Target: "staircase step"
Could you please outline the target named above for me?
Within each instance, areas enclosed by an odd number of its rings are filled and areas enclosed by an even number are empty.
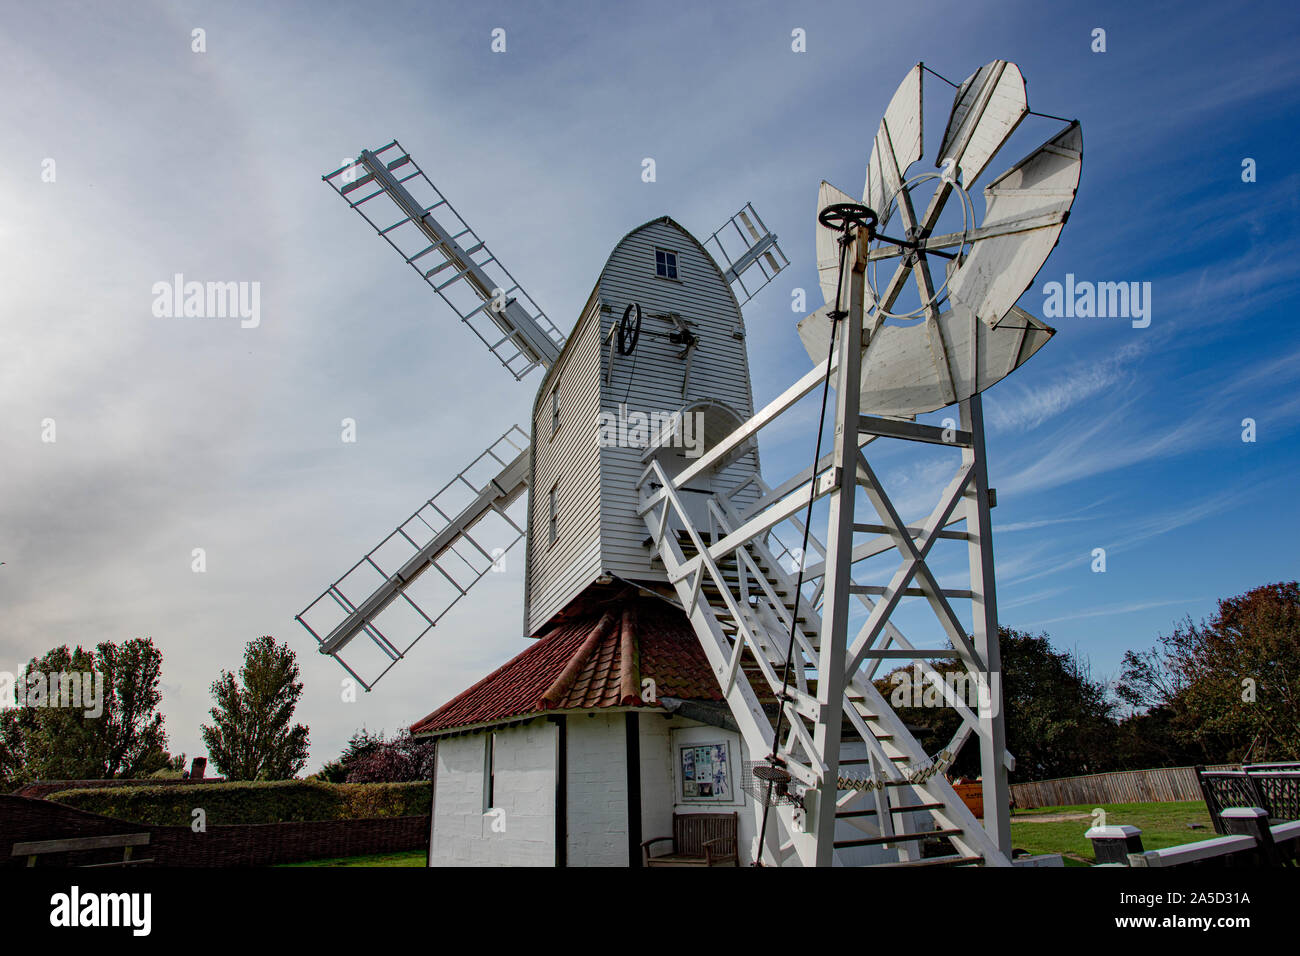
[[[951,855],[951,856],[936,857],[910,861],[903,861],[881,864],[879,866],[892,867],[964,866],[984,863],[982,857],[974,856]]]
[[[904,805],[890,808],[891,814],[898,813],[935,810],[944,808],[944,803],[924,803],[912,805]],[[836,813],[836,819],[842,819],[859,818],[878,815],[876,809],[855,811],[842,811]]]
[[[863,767],[871,764],[870,758],[852,758],[850,759],[840,759],[839,764],[840,768],[853,767]],[[893,740],[892,735],[881,734],[877,736],[873,735],[874,739],[881,741]],[[910,758],[898,756],[889,758],[895,762],[902,762]],[[854,735],[853,742],[857,742],[856,731],[854,729]]]
[[[961,834],[962,830],[958,828],[947,828],[920,832],[842,841],[836,841],[834,845],[836,849],[917,841],[935,837],[944,837]]]

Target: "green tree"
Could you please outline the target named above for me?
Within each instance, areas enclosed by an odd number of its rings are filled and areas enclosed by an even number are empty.
[[[303,687],[294,653],[287,645],[277,644],[271,636],[265,636],[248,643],[238,681],[234,674],[224,670],[210,688],[216,705],[209,711],[214,723],[201,726],[201,734],[210,758],[220,773],[230,780],[275,780],[293,778],[308,760],[309,729],[301,724],[290,724]]]
[[[1198,748],[1205,761],[1270,760],[1294,759],[1300,755],[1300,582],[1268,584],[1219,602],[1217,613],[1197,625],[1189,619],[1146,652],[1126,652],[1117,694],[1140,713],[1150,714],[1159,708],[1167,709],[1171,733],[1181,745]]]
[[[1000,627],[1003,708],[1008,748],[1018,761],[1012,779],[1033,780],[1112,769],[1115,759],[1115,706],[1103,681],[1093,679],[1088,662],[1078,655],[1054,650],[1047,635],[1035,635]],[[929,700],[923,699],[923,706],[899,707],[900,717],[919,732],[923,743],[933,754],[946,745],[960,725],[960,716],[949,707],[939,706],[933,691]],[[957,774],[976,775],[980,770],[977,741],[971,737],[952,768]],[[894,675],[904,671],[904,667],[876,683],[887,699],[896,694],[900,685]],[[965,674],[965,669],[956,659],[931,662],[941,674]]]
[[[132,639],[119,644],[103,641],[92,651],[64,646],[53,648],[40,658],[29,661],[15,689],[23,694],[18,706],[0,713],[0,778],[9,786],[33,779],[92,779],[147,776],[170,763],[164,720],[159,710],[162,655],[151,639]],[[58,685],[67,675],[74,675],[82,689],[79,702],[59,700]],[[102,689],[98,701],[92,688]]]
[[[1124,770],[1179,766],[1216,762],[1218,758],[1212,755],[1197,742],[1181,734],[1177,722],[1177,717],[1171,707],[1159,705],[1142,712],[1131,713],[1119,721],[1116,745],[1116,769]]]
[[[26,738],[21,723],[21,714],[17,708],[0,709],[0,792],[8,792],[27,780]]]
[[[382,730],[377,734],[372,734],[364,727],[350,738],[343,752],[338,759],[325,763],[315,776],[325,782],[340,783],[347,782],[350,769],[360,759],[369,756],[385,744],[385,738]]]

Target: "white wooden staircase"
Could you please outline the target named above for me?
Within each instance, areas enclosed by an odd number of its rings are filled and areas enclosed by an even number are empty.
[[[877,660],[898,652],[869,655],[847,683],[841,702],[839,754],[828,759],[815,744],[821,707],[817,698],[816,664],[822,638],[822,619],[805,595],[796,602],[796,582],[762,535],[746,536],[742,519],[725,496],[711,495],[708,501],[709,528],[696,528],[658,461],[652,461],[642,478],[642,515],[651,533],[651,543],[692,624],[754,761],[778,751],[798,790],[806,790],[805,808],[774,806],[779,831],[777,863],[812,866],[818,856],[811,817],[832,804],[822,797],[835,781],[833,865],[1009,865],[1007,859],[947,781],[942,771],[975,726],[975,715],[955,700],[964,722],[949,751],[929,756],[869,678]],[[782,742],[772,747],[792,617],[796,618],[794,652],[788,689],[783,699]],[[953,848],[940,857],[923,857],[922,845],[941,837]],[[864,590],[859,599],[872,606]],[[764,862],[774,862],[769,850]]]

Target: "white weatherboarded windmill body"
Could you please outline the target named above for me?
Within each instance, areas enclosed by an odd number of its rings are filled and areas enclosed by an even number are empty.
[[[526,538],[525,630],[536,643],[411,728],[438,741],[430,854],[433,864],[786,865],[1008,865],[1010,850],[1005,737],[980,393],[1026,361],[1054,333],[1015,305],[1053,248],[1076,195],[1083,143],[1075,122],[984,186],[984,218],[977,223],[969,191],[1029,111],[1019,69],[994,60],[959,85],[931,172],[908,176],[923,154],[923,64],[910,71],[890,103],[873,143],[862,205],[824,182],[818,195],[818,268],[827,304],[798,325],[814,367],[763,409],[753,409],[742,305],[788,263],[750,205],[702,243],[667,216],[637,227],[616,244],[570,334],[561,334],[395,141],[324,177],[422,276],[517,378],[543,368],[529,434],[513,428],[297,616],[321,646],[369,690],[514,543]],[[951,448],[953,475],[925,521],[905,524],[864,453],[881,439]],[[760,470],[756,436],[805,397],[820,390],[834,429],[806,469],[770,485]],[[882,667],[913,666],[960,719],[954,737],[925,749],[874,684]],[[984,819],[974,816],[943,774],[967,741],[978,747],[984,782]],[[901,600],[920,596],[934,612],[940,644],[907,638],[893,620]],[[970,579],[963,587],[940,586],[930,562],[941,547],[962,548]],[[931,663],[955,659],[978,694],[967,699]],[[916,423],[915,416],[956,404],[956,418],[939,427]],[[960,229],[939,233],[946,202],[960,201]],[[824,535],[811,527],[814,502],[828,513]],[[877,559],[894,555],[898,565],[870,581]],[[900,297],[914,281],[916,307],[904,312]],[[782,544],[792,530],[803,546],[793,553]]]

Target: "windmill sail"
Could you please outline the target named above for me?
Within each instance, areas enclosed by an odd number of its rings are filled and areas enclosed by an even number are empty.
[[[555,361],[565,341],[563,336],[395,139],[377,151],[363,150],[358,159],[322,177],[401,255],[518,380],[538,365],[548,366]]]
[[[777,236],[769,231],[751,204],[748,203],[702,243],[723,272],[724,279],[731,285],[739,305],[743,306],[790,263],[777,243]]]
[[[319,643],[320,652],[334,657],[368,690],[476,584],[494,568],[501,568],[505,553],[524,536],[522,515],[511,513],[524,498],[528,477],[530,440],[517,425],[488,448],[295,617]]]
[[[1074,200],[1080,177],[1083,134],[1075,121],[985,188],[986,214],[978,237],[948,285],[951,299],[967,303],[987,325],[996,325],[1032,282],[1056,244]]]
[[[861,401],[864,414],[910,417],[942,408],[952,403],[923,322],[907,326],[881,325],[863,351]],[[1018,308],[1013,306],[994,329],[977,319],[971,308],[959,303],[941,313],[936,322],[943,348],[950,361],[953,389],[960,401],[992,386],[1028,360],[1055,334],[1055,330]],[[808,353],[825,359],[830,342],[829,306],[818,310],[799,323],[799,334]]]

